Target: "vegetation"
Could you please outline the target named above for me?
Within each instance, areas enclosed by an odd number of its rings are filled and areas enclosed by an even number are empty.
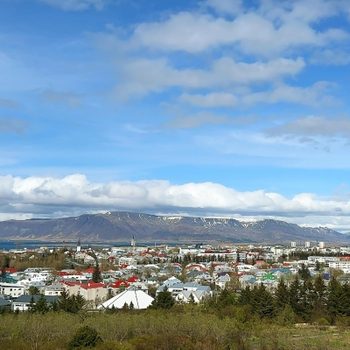
[[[11,350],[22,350],[26,349],[41,350],[49,349],[64,350],[86,346],[93,346],[95,340],[95,349],[114,349],[135,350],[150,349],[169,350],[184,349],[203,350],[221,349],[230,350],[272,350],[277,349],[290,350],[295,349],[306,350],[326,350],[347,349],[350,342],[350,329],[345,326],[342,319],[336,320],[337,327],[329,326],[322,321],[317,325],[300,326],[289,323],[288,310],[282,314],[288,321],[283,323],[281,317],[271,318],[260,318],[245,306],[225,307],[216,311],[204,305],[198,307],[191,305],[176,305],[171,310],[157,309],[142,311],[133,310],[129,311],[121,310],[114,313],[89,313],[85,315],[62,312],[49,312],[44,314],[30,313],[0,315],[0,340],[1,348]],[[100,337],[104,342],[99,341]]]
[[[69,343],[68,346],[70,349],[81,348],[91,348],[96,347],[97,343],[102,343],[102,339],[98,334],[98,332],[93,328],[88,326],[84,326],[80,328],[79,328],[73,338]]]

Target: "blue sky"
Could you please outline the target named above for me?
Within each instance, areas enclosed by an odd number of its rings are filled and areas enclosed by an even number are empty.
[[[232,0],[171,1],[121,0],[0,0],[0,219],[68,215],[105,210],[139,210],[157,213],[230,216],[248,220],[266,217],[272,217],[309,225],[325,225],[350,232],[350,164],[349,160],[350,140],[349,84],[350,80],[350,3],[346,0],[279,1],[275,0],[236,1]]]

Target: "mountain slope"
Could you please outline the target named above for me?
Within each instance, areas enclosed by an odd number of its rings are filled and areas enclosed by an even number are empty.
[[[0,239],[33,239],[56,240],[74,240],[79,238],[91,241],[128,241],[134,235],[138,241],[185,241],[194,240],[198,241],[211,240],[220,240],[236,242],[272,242],[301,241],[350,242],[350,236],[325,228],[307,228],[277,220],[266,220],[255,222],[241,222],[235,219],[161,216],[126,212],[109,212],[105,214],[88,214],[75,217],[52,219],[13,220],[0,222]]]

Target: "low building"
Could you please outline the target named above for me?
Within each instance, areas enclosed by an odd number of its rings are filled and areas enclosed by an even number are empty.
[[[12,311],[17,311],[22,312],[27,311],[30,309],[31,305],[35,304],[42,296],[43,295],[22,295],[12,302]],[[48,305],[52,305],[58,301],[58,297],[52,296],[44,296],[45,300]]]
[[[4,283],[0,283],[0,295],[3,295],[8,296],[12,298],[16,298],[24,294],[25,292],[25,287],[19,284],[8,283],[2,282]]]

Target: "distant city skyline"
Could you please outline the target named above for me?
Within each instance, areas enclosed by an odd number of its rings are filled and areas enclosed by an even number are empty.
[[[160,0],[0,0],[0,220],[39,217],[55,217],[111,210],[126,210],[179,215],[227,216],[243,220],[273,218],[304,225],[323,226],[350,232],[350,106],[348,95],[350,83],[350,2],[346,0],[250,0],[178,0],[173,2]]]

